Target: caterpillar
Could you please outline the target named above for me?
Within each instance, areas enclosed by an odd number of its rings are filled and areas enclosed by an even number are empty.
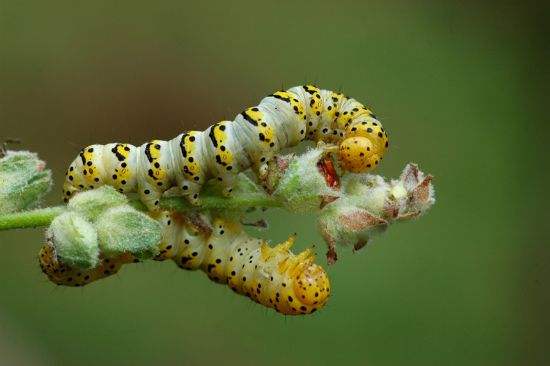
[[[226,284],[235,292],[246,296],[258,303],[287,315],[300,315],[313,313],[325,304],[330,294],[330,284],[326,273],[322,267],[313,263],[315,259],[311,247],[298,255],[293,255],[289,250],[296,236],[291,236],[287,241],[272,248],[263,240],[249,236],[242,228],[241,223],[223,217],[204,214],[186,215],[182,213],[163,211],[155,211],[148,213],[162,225],[162,239],[158,244],[159,254],[154,258],[161,261],[171,259],[182,269],[191,270],[202,269],[213,282]],[[60,262],[55,253],[55,245],[49,240],[39,251],[39,262],[42,270],[51,281],[59,285],[80,287],[117,273],[124,264],[141,262],[137,258],[129,254],[122,254],[114,258],[102,258],[100,265],[93,269],[85,270],[70,267]]]
[[[338,153],[340,166],[345,170],[356,173],[369,171],[379,164],[389,144],[386,132],[371,110],[365,107],[359,102],[340,93],[319,89],[315,86],[305,85],[274,93],[266,97],[256,106],[247,109],[235,117],[234,121],[222,121],[211,126],[204,131],[191,131],[181,134],[169,141],[153,140],[138,147],[124,143],[97,144],[85,147],[67,169],[63,192],[66,202],[77,192],[107,184],[124,193],[138,193],[141,200],[150,210],[158,210],[160,198],[165,191],[175,186],[194,205],[201,205],[199,194],[203,185],[209,180],[215,178],[220,185],[224,196],[230,196],[238,174],[252,167],[260,177],[266,173],[268,160],[283,148],[295,146],[306,139],[325,143],[327,153]]]

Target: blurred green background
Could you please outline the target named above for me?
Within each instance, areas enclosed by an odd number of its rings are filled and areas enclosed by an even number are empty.
[[[438,202],[427,215],[409,224],[394,226],[364,252],[353,255],[348,248],[340,249],[340,262],[328,269],[334,292],[327,307],[310,317],[283,317],[209,281],[203,273],[179,271],[172,263],[147,263],[123,269],[119,275],[82,289],[56,288],[40,271],[35,257],[44,237],[43,229],[0,232],[0,364],[58,365],[239,364],[500,365],[549,365],[549,259],[546,206],[542,188],[547,185],[548,169],[541,174],[541,161],[548,159],[542,109],[548,79],[543,38],[537,27],[543,23],[543,10],[525,2],[517,5],[500,2],[361,2],[357,1],[275,2],[81,2],[0,1],[0,138],[21,137],[21,148],[39,152],[53,171],[57,185],[45,204],[59,204],[64,170],[82,146],[117,141],[139,144],[151,138],[169,139],[185,130],[203,128],[222,119],[229,119],[275,90],[309,82],[326,89],[338,89],[371,106],[390,134],[391,148],[377,173],[396,178],[407,162],[418,162],[423,171],[433,174]],[[298,249],[323,241],[312,219],[274,211],[267,214],[271,229],[257,234],[277,242],[298,230]],[[321,263],[326,264],[323,245],[317,245]]]

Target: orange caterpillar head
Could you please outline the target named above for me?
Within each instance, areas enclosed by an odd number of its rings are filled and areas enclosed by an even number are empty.
[[[294,290],[296,295],[300,302],[307,305],[320,307],[324,305],[328,298],[330,293],[330,283],[327,274],[323,268],[316,264],[311,264],[299,274],[296,281],[294,283]]]
[[[273,292],[274,293],[269,302],[264,304],[279,312],[288,315],[297,315],[310,314],[323,307],[326,303],[330,294],[330,284],[327,273],[321,266],[313,263],[315,260],[315,255],[312,256],[313,248],[309,248],[294,256],[289,250],[295,239],[295,234],[286,241],[270,249],[265,242],[262,246],[262,257],[266,263],[271,262],[277,263],[278,271],[281,276],[278,280]]]
[[[339,146],[339,162],[341,167],[346,170],[355,173],[360,173],[367,172],[375,168],[379,164],[389,145],[387,134],[379,121],[369,115],[364,121],[351,124],[346,128],[344,137]]]

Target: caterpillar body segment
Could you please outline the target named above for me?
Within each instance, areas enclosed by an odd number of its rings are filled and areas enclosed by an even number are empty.
[[[263,240],[251,237],[243,231],[239,223],[218,217],[211,220],[201,217],[190,223],[185,216],[166,212],[159,212],[150,214],[159,220],[163,226],[165,235],[159,245],[160,253],[158,260],[173,259],[180,268],[191,270],[201,269],[215,282],[226,284],[234,291],[250,298],[254,301],[288,315],[295,315],[312,313],[325,303],[330,292],[330,285],[325,271],[319,266],[313,263],[315,257],[311,255],[311,248],[297,255],[293,255],[289,250],[294,241],[294,237],[271,249]],[[211,228],[205,232],[205,227]]]
[[[204,131],[191,131],[181,134],[169,141],[154,140],[137,147],[127,144],[92,145],[82,150],[69,167],[64,186],[64,197],[67,201],[77,191],[93,188],[108,183],[124,193],[137,192],[144,203],[150,210],[158,210],[158,204],[163,192],[174,186],[194,205],[200,205],[199,194],[203,185],[210,179],[216,179],[221,186],[225,196],[230,196],[237,174],[251,167],[261,176],[265,174],[268,161],[282,149],[294,146],[307,139],[327,143],[327,151],[338,153],[341,167],[352,172],[365,172],[375,168],[381,160],[388,146],[387,134],[372,112],[354,99],[346,97],[342,94],[309,86],[298,86],[285,91],[276,92],[264,98],[257,106],[248,108],[236,116],[233,121],[222,121],[211,126]]]
[[[158,243],[159,253],[155,259],[160,261],[171,259],[182,269],[204,271],[211,280],[223,284],[227,284],[233,291],[246,296],[258,303],[287,315],[300,315],[312,313],[324,306],[330,294],[330,284],[326,273],[322,267],[313,263],[315,258],[309,249],[297,255],[293,255],[290,249],[294,241],[294,235],[283,243],[271,248],[263,240],[249,236],[242,228],[240,223],[223,217],[214,217],[208,214],[189,216],[178,212],[154,211],[149,214],[160,223],[162,228],[162,240]],[[123,254],[113,258],[102,258],[100,265],[92,269],[84,270],[64,265],[57,259],[54,243],[48,242],[39,252],[39,261],[43,272],[56,284],[68,286],[81,286],[116,273],[122,265],[140,261],[131,255]]]

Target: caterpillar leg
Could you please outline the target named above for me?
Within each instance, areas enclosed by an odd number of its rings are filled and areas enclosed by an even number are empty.
[[[140,182],[139,189],[139,195],[140,199],[145,205],[149,211],[159,210],[160,204],[160,200],[163,194],[162,190],[146,181],[144,182]]]
[[[191,205],[195,206],[199,206],[203,203],[202,202],[198,193],[197,193],[190,195],[186,195],[185,197]]]
[[[268,164],[266,163],[262,163],[257,169],[258,174],[260,179],[264,178],[267,174],[268,170]]]
[[[268,170],[268,166],[267,162],[274,156],[264,156],[257,161],[253,163],[253,168],[252,166],[253,171],[255,171],[259,179],[262,179],[266,177]]]
[[[180,193],[191,205],[195,206],[199,206],[201,203],[200,196],[199,194],[203,186],[203,182],[207,179],[203,175],[199,174],[194,175],[182,174],[178,174],[176,177],[178,189]]]
[[[192,183],[182,185],[180,189],[180,192],[191,205],[195,206],[199,206],[203,203],[202,202],[200,198],[200,194],[199,194],[202,187],[201,185],[195,184],[191,182]]]
[[[327,144],[322,141],[320,141],[317,143],[317,147],[319,148],[323,148],[325,153],[328,154],[333,153],[337,153],[339,152],[339,148],[337,145]]]
[[[206,255],[204,248],[205,244],[204,239],[205,235],[207,235],[201,227],[205,223],[197,221],[195,224],[190,224],[183,226],[181,226],[176,243],[179,247],[178,253],[172,258],[178,267],[188,270],[195,270],[199,268]],[[185,221],[179,220],[180,225]],[[200,218],[196,218],[196,220],[200,220]]]
[[[237,179],[238,175],[227,175],[222,178],[223,177],[218,177],[218,181],[220,185],[222,188],[222,193],[224,197],[230,197],[232,194],[234,185],[236,184]]]

